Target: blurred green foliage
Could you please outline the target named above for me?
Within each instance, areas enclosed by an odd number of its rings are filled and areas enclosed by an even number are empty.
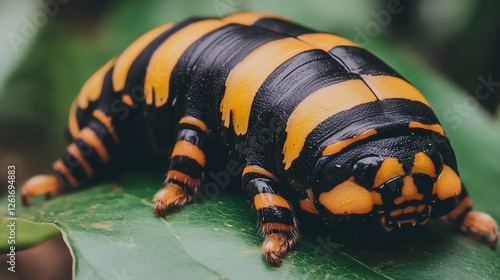
[[[426,95],[438,114],[457,151],[462,174],[479,209],[490,212],[499,221],[500,175],[499,158],[500,122],[479,107],[463,112],[452,112],[452,116],[460,116],[460,125],[445,116],[455,104],[464,108],[478,85],[478,77],[492,75],[493,80],[500,80],[499,61],[499,18],[495,14],[500,6],[496,1],[449,0],[399,1],[398,13],[388,13],[391,1],[333,1],[329,0],[293,1],[276,0],[264,1],[228,0],[112,1],[59,0],[59,10],[43,24],[36,24],[36,14],[43,10],[37,0],[32,2],[8,0],[0,4],[0,25],[3,31],[0,40],[0,55],[6,60],[0,67],[0,166],[13,163],[20,165],[17,183],[36,173],[49,171],[50,165],[65,146],[64,133],[69,105],[83,83],[94,71],[147,30],[163,23],[194,15],[217,16],[242,10],[270,11],[281,14],[313,28],[333,32],[358,41],[400,71]],[[331,269],[333,275],[356,276],[362,278],[373,276],[407,278],[403,271],[411,271],[411,278],[454,275],[485,277],[500,273],[498,252],[492,252],[472,241],[446,231],[442,233],[424,234],[425,238],[437,237],[430,244],[421,239],[409,247],[397,246],[385,253],[375,250],[364,250],[355,244],[342,250],[334,250],[331,261],[335,264],[315,264],[311,254],[318,245],[314,237],[306,237],[304,245],[291,255],[289,267],[279,273],[267,267],[262,269],[279,276],[328,276]],[[193,206],[183,219],[182,212],[174,217],[173,226],[190,242],[199,238],[190,221],[198,221],[197,214],[206,215],[218,205],[229,212],[239,209],[248,210],[248,214],[228,213],[228,219],[234,220],[232,231],[223,224],[210,224],[216,217],[211,216],[197,229],[221,229],[230,236],[238,236],[239,227],[249,230],[243,240],[237,239],[221,250],[236,250],[239,240],[251,250],[259,248],[259,240],[255,235],[250,207],[234,205],[231,196],[223,195],[219,199],[200,206]],[[51,209],[67,210],[81,200],[94,198],[109,185],[58,199],[34,209],[22,211],[31,220],[63,224],[67,232],[74,232],[73,216],[44,215]],[[126,197],[136,203],[149,198],[154,191],[156,178],[130,180],[126,193],[132,192],[135,197]],[[452,85],[424,65],[430,64],[463,86],[465,90]],[[499,92],[495,89],[490,98],[481,101],[491,111],[496,111]],[[73,237],[71,245],[87,258],[94,252],[83,250],[93,243],[80,243]],[[186,254],[197,255],[210,265],[210,255],[187,245]],[[44,239],[46,232],[30,229],[35,235],[28,238],[32,244]],[[95,259],[79,266],[80,271],[95,271]],[[101,235],[82,230],[80,237],[100,239]],[[133,211],[148,213],[150,206],[139,203]],[[90,217],[97,223],[101,219],[115,219],[105,213]],[[25,35],[22,29],[30,29],[30,22],[34,27],[33,37]],[[216,242],[213,234],[195,243]],[[164,224],[149,215],[144,222]],[[25,39],[12,44],[11,33]],[[250,251],[254,266],[257,258],[258,252]],[[6,183],[0,172],[0,189]],[[143,189],[144,180],[154,189]],[[218,268],[219,275],[233,275]],[[81,211],[86,211],[89,206],[83,203]],[[304,272],[299,266],[313,267]],[[164,259],[170,256],[159,254],[157,258]],[[117,199],[114,194],[102,194]],[[115,243],[109,243],[109,251]]]
[[[226,0],[199,1],[195,0],[147,1],[140,2],[107,0],[103,1],[60,0],[23,2],[8,0],[2,10],[2,20],[6,22],[1,41],[6,62],[0,73],[0,125],[4,127],[22,120],[20,130],[27,121],[42,127],[46,134],[42,145],[54,151],[63,144],[62,137],[52,138],[53,135],[62,135],[70,102],[88,76],[110,58],[116,55],[143,32],[164,22],[178,20],[192,15],[217,16],[241,10],[259,10],[279,13],[314,28],[334,32],[355,40],[369,48],[374,40],[388,39],[423,57],[452,76],[472,94],[477,83],[477,76],[491,74],[499,78],[498,67],[498,28],[499,21],[494,13],[499,4],[492,1],[479,2],[470,0],[454,1],[445,0],[433,1],[336,1],[324,0],[284,2],[280,0],[266,1]],[[482,101],[491,111],[496,107],[497,92],[490,99]],[[16,60],[19,68],[12,65]],[[12,34],[22,39],[13,39]],[[44,7],[41,3],[50,3]]]

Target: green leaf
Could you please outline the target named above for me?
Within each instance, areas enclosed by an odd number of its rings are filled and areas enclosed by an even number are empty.
[[[18,220],[17,241],[28,246],[38,243],[55,232],[52,227],[46,229],[51,234],[43,235],[43,230],[23,221],[51,224],[60,229],[74,257],[76,279],[219,278],[241,279],[270,278],[302,279],[306,278],[369,279],[387,278],[404,279],[489,279],[496,278],[500,273],[500,253],[437,222],[392,239],[344,230],[330,234],[308,221],[302,221],[303,237],[299,243],[286,257],[281,268],[271,267],[262,259],[260,246],[262,241],[255,226],[255,217],[241,192],[224,190],[213,199],[188,206],[164,219],[154,216],[150,199],[161,184],[161,175],[127,175],[118,181],[118,185],[102,184],[45,202],[38,198],[33,207],[17,209],[17,215],[26,220]],[[43,103],[47,112],[55,112],[47,122],[52,132],[62,126],[71,98],[88,75],[147,29],[171,19],[177,20],[189,14],[214,14],[214,3],[240,3],[222,6],[234,12],[241,7],[265,10],[267,6],[255,2],[219,0],[215,2],[196,3],[196,11],[187,8],[184,1],[171,1],[166,4],[129,4],[116,7],[111,17],[105,20],[101,38],[78,37],[65,26],[49,23],[23,65],[28,65],[17,77],[17,85],[43,74],[31,93],[11,87],[13,93],[20,91],[30,110],[20,110],[13,104],[18,95],[8,95],[12,100],[4,99],[2,112],[23,115],[28,111],[34,119],[46,117],[36,109]],[[373,38],[368,48],[394,67],[426,95],[446,129],[458,156],[461,174],[475,203],[476,209],[490,213],[496,220],[500,221],[500,209],[497,205],[500,197],[500,165],[496,162],[500,155],[500,122],[490,117],[480,108],[468,110],[463,106],[471,100],[463,91],[445,80],[399,46]],[[293,9],[279,1],[270,1],[272,9],[281,10],[306,24],[302,9]],[[327,9],[320,12],[321,16],[310,20],[312,25],[320,26],[334,19]],[[8,231],[0,224],[1,245],[4,250]],[[59,64],[68,59],[78,69],[70,71]],[[296,1],[294,6],[307,7],[312,14],[316,13],[313,6]],[[6,210],[6,199],[0,198],[0,213]],[[363,24],[363,19],[356,18],[349,26]],[[45,101],[46,95],[54,101],[50,104]],[[23,235],[33,237],[22,242]],[[38,94],[41,87],[47,95]],[[350,9],[337,9],[339,14]],[[465,109],[455,110],[455,104]],[[130,18],[144,19],[139,21]]]
[[[45,241],[60,234],[60,230],[49,224],[38,224],[22,219],[15,221],[15,233],[12,234],[13,238],[9,239],[11,235],[11,231],[10,227],[13,220],[8,220],[4,217],[0,217],[0,236],[2,237],[0,240],[0,253],[9,252],[12,245],[16,246],[16,250],[27,248]],[[9,240],[13,240],[15,236],[15,244],[9,242]]]
[[[76,276],[80,279],[110,279],[119,275],[124,275],[133,279],[156,278],[162,275],[174,279],[187,277],[244,279],[249,278],[276,278],[302,279],[306,277],[336,277],[340,279],[367,278],[387,278],[377,270],[367,267],[356,259],[334,248],[331,257],[312,237],[306,237],[300,245],[288,255],[282,267],[278,268],[271,267],[262,259],[260,247],[261,241],[255,226],[255,219],[249,205],[241,194],[222,193],[215,199],[192,205],[163,219],[154,215],[149,201],[156,189],[149,187],[159,185],[160,181],[148,176],[130,176],[120,181],[127,182],[119,187],[106,185],[97,186],[72,194],[61,197],[18,211],[22,217],[38,222],[52,223],[62,230],[75,258],[76,264]]]

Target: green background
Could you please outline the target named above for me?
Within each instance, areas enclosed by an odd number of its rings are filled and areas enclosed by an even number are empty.
[[[194,15],[217,16],[241,10],[269,11],[281,14],[313,28],[337,33],[359,42],[396,69],[421,90],[433,106],[456,150],[462,176],[478,209],[489,213],[498,221],[500,217],[500,164],[500,123],[495,115],[498,93],[495,87],[489,97],[480,101],[488,111],[475,101],[474,90],[480,83],[478,77],[500,80],[498,65],[495,5],[468,1],[401,1],[402,12],[384,22],[378,17],[388,9],[386,1],[254,1],[232,0],[196,1],[74,1],[64,4],[43,24],[37,24],[36,16],[45,11],[37,1],[8,1],[0,3],[0,24],[3,30],[0,52],[3,62],[0,66],[0,162],[3,171],[8,164],[16,164],[18,191],[24,180],[37,173],[50,171],[50,165],[65,148],[64,133],[69,105],[83,83],[94,71],[147,30],[166,22]],[[19,249],[39,243],[58,232],[51,227],[33,225],[27,221],[54,224],[61,230],[76,260],[75,271],[77,279],[98,279],[227,278],[234,279],[261,278],[322,278],[367,279],[376,278],[413,279],[419,278],[496,279],[500,272],[500,253],[468,238],[437,222],[388,242],[384,237],[330,235],[314,224],[304,223],[302,242],[287,255],[281,268],[270,267],[262,259],[254,215],[241,192],[223,190],[213,199],[187,207],[163,220],[153,216],[149,199],[162,184],[162,173],[148,172],[123,175],[112,184],[103,184],[46,202],[37,199],[34,207],[17,209],[18,216],[24,219],[18,223],[17,234]],[[0,187],[6,189],[6,172],[2,172]],[[0,200],[0,213],[6,212],[6,199]],[[1,223],[0,236],[7,236],[6,227]],[[6,249],[5,238],[1,237],[0,247]],[[18,35],[23,40],[11,41]]]

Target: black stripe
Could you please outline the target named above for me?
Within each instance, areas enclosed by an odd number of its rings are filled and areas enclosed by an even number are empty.
[[[262,193],[275,193],[271,186],[275,183],[272,180],[265,178],[255,176],[255,177],[252,175],[256,173],[248,173],[243,176],[243,182],[246,187],[247,194],[252,198],[256,195]]]
[[[389,180],[379,187],[377,190],[381,195],[383,201],[383,205],[387,207],[395,206],[394,205],[394,200],[402,195],[402,190],[404,183],[403,178],[404,177],[400,176]]]
[[[284,129],[285,122],[298,104],[311,94],[324,87],[350,79],[356,78],[356,76],[347,72],[342,65],[335,61],[325,52],[318,50],[310,50],[297,55],[285,62],[272,72],[259,89],[254,99],[251,110],[249,124],[249,128],[262,131],[263,129],[270,128],[274,131],[278,130],[278,123],[270,123],[271,119],[262,118],[262,122],[268,120],[267,127],[256,126],[257,120],[266,110],[273,111],[279,106],[280,114],[273,113],[277,117]]]
[[[201,135],[199,136],[204,136],[208,135],[207,132],[206,132],[199,127],[195,125],[188,123],[179,123],[177,129],[178,130],[186,129],[193,130],[199,134]]]
[[[261,224],[270,223],[279,223],[287,225],[294,225],[294,219],[293,212],[289,209],[283,207],[277,206],[270,206],[257,210],[258,215],[258,219]]]
[[[114,116],[118,112],[113,112],[112,108],[111,108],[110,104],[112,104],[114,100],[120,100],[120,96],[114,93],[113,83],[112,79],[112,75],[114,70],[114,65],[106,74],[104,77],[102,90],[100,95],[98,101],[97,105],[95,109],[98,109],[108,116]],[[92,116],[93,110],[88,112],[89,116],[89,120],[93,118]]]
[[[293,164],[291,168],[287,171],[289,176],[307,185],[313,186],[315,190],[315,197],[321,192],[330,190],[335,186],[346,180],[352,176],[352,167],[354,163],[360,159],[375,155],[383,157],[406,158],[413,156],[424,149],[423,144],[430,139],[429,133],[425,134],[410,134],[413,132],[407,130],[408,134],[402,136],[386,134],[379,137],[369,138],[352,145],[348,148],[333,156],[327,156],[315,158],[309,149],[309,155],[302,154]],[[306,174],[307,168],[315,170]]]
[[[435,205],[433,205],[433,212],[431,213],[431,217],[434,218],[449,214],[452,211],[459,205],[459,203],[469,196],[467,191],[463,184],[462,185],[461,193],[456,197],[451,197],[444,200],[439,200],[435,194],[433,197],[435,200]],[[460,226],[467,213],[473,209],[471,207],[467,207],[461,215],[457,217],[456,226]]]
[[[410,130],[408,126],[410,122],[419,122],[425,124],[439,124],[438,120],[431,108],[421,102],[400,98],[393,98],[361,104],[347,110],[338,113],[330,117],[315,128],[307,138],[306,142],[319,143],[319,139],[324,139],[323,144],[327,145],[342,140],[348,139],[364,132],[370,129],[376,129],[379,136],[387,134],[391,132],[401,132],[401,135],[407,135]]]
[[[87,127],[93,131],[101,141],[103,145],[107,151],[110,158],[117,152],[117,147],[116,143],[108,130],[106,126],[99,122],[94,122],[94,121],[89,123]]]
[[[181,172],[195,179],[201,179],[203,170],[203,167],[195,160],[189,157],[185,156],[175,156],[171,158],[170,170],[173,170]]]
[[[214,107],[214,101],[219,104],[225,89],[226,79],[232,69],[250,53],[257,48],[271,41],[283,38],[281,35],[255,27],[236,24],[229,24],[207,34],[191,45],[184,53],[179,60],[172,73],[170,85],[172,96],[182,97],[177,100],[178,104],[187,103],[186,114],[199,119],[206,123],[208,127],[220,126],[218,108],[215,116],[211,114],[218,105]],[[196,102],[186,102],[182,99],[198,100]]]
[[[410,206],[412,206],[417,207],[430,202],[424,198],[425,199],[420,200],[416,200],[404,201],[403,203],[399,204],[394,204],[391,202],[392,203],[388,204],[387,205],[385,201],[383,205],[374,205],[374,211],[388,210],[386,211],[389,212],[394,210],[403,209]]]
[[[94,110],[98,107],[107,110],[102,112],[109,112],[109,105],[117,96],[113,95],[112,75],[114,67],[113,65],[105,74],[98,98],[94,101],[87,99],[88,104],[87,108],[83,109],[77,106],[76,113],[76,117],[78,125],[81,130],[92,118],[92,114]],[[75,101],[78,105],[78,96]]]
[[[264,18],[260,19],[253,24],[253,26],[257,26],[288,36],[297,37],[304,34],[315,33],[318,32],[292,22],[280,19],[274,18]]]
[[[348,73],[346,69],[325,52],[317,50],[310,50],[297,55],[281,65],[267,78],[255,96],[250,115],[249,125],[248,160],[261,166],[274,165],[274,161],[281,161],[283,144],[285,140],[285,130],[288,118],[296,107],[307,97],[322,88],[351,79],[358,79],[355,74]]]
[[[404,171],[407,176],[411,174],[412,172],[415,157],[412,155],[411,157],[405,158],[404,159],[400,158],[398,160],[402,165]]]
[[[244,183],[243,186],[247,186],[245,185],[252,180],[257,179],[268,179],[272,182],[276,182],[274,180],[265,175],[261,173],[255,172],[248,172],[243,175],[243,180],[242,182]]]
[[[300,201],[309,199],[309,195],[307,191],[309,189],[307,189],[303,191],[299,194],[299,199]]]
[[[72,153],[67,152],[63,158],[62,159],[63,164],[67,167],[68,171],[72,174],[79,183],[86,181],[87,177],[84,169],[82,165]]]
[[[359,47],[349,46],[338,46],[330,50],[329,53],[340,60],[351,72],[360,75],[387,75],[402,78],[398,73],[385,63],[377,57],[372,54],[368,51],[364,49]]]
[[[298,158],[293,162],[291,168],[287,171],[291,174],[299,175],[311,169],[320,155],[321,152],[327,145],[356,136],[370,129],[376,129],[378,133],[374,136],[352,144],[349,148],[355,147],[375,139],[379,139],[386,138],[390,136],[409,135],[417,130],[410,130],[407,125],[413,121],[420,122],[424,124],[439,124],[438,120],[431,108],[420,102],[403,99],[395,98],[391,99],[380,100],[359,105],[347,110],[335,114],[316,127],[306,138],[305,144]],[[278,147],[283,147],[285,139],[281,139],[281,142],[278,143]],[[425,131],[420,131],[424,134],[430,134],[433,132]],[[282,158],[281,153],[278,157]]]
[[[395,216],[389,216],[387,219],[387,221],[391,221],[391,220],[395,222],[396,221],[400,221],[411,220],[417,218],[418,221],[419,217],[422,214],[416,214],[416,212],[411,212],[413,213],[405,213]],[[424,212],[422,213],[426,213],[424,208]]]
[[[435,204],[433,206],[432,204],[431,218],[437,218],[448,214],[455,209],[458,204],[458,199],[455,197],[450,197],[443,200],[441,200],[437,199]],[[467,208],[465,212],[467,212]]]
[[[461,214],[457,216],[455,221],[454,222],[457,227],[460,227],[465,219],[468,213],[472,211],[472,207],[467,207]]]
[[[414,181],[414,183],[418,190],[418,194],[419,193],[424,195],[423,201],[432,199],[432,195],[433,187],[435,182],[435,178],[431,178],[430,176],[422,174],[413,174],[412,177]]]
[[[130,130],[130,126],[124,126],[124,121],[132,119],[129,114],[139,110],[132,110],[126,109],[127,114],[122,109],[126,107],[121,100],[121,96],[114,92],[112,76],[115,68],[113,66],[106,74],[104,78],[102,91],[97,104],[96,109],[102,111],[107,116],[111,116],[112,121],[116,135],[125,138],[129,137],[129,134],[137,133],[136,131],[132,132]],[[90,116],[90,122],[86,125],[88,126],[92,125],[94,131],[101,133],[96,135],[106,135],[111,136],[108,130],[100,120],[92,116]],[[112,139],[113,143],[105,143],[105,147],[109,149],[116,146],[116,142]],[[117,104],[121,104],[118,107]]]
[[[136,57],[134,61],[131,65],[127,75],[126,84],[123,93],[130,93],[133,89],[135,94],[134,99],[136,101],[135,99],[144,100],[144,92],[142,88],[139,92],[135,87],[139,86],[143,86],[148,64],[149,64],[150,60],[154,53],[161,44],[171,36],[183,28],[193,23],[204,19],[202,18],[190,18],[177,23],[173,27],[167,30],[160,35],[156,38]]]
[[[191,125],[183,125],[178,129],[180,129],[177,135],[176,141],[183,140],[187,141],[199,147],[203,147],[202,146],[206,137],[206,134],[195,126]],[[190,127],[191,128],[186,128],[186,127]]]
[[[426,200],[425,198],[421,200],[415,200],[405,201],[397,205],[392,203],[391,204],[387,204],[385,201],[383,205],[376,205],[377,210],[381,210],[388,209],[392,210],[403,209],[407,207],[412,206],[417,207],[422,205],[425,203],[429,203],[430,200]],[[432,196],[431,199],[433,198],[437,198],[434,196]]]
[[[60,182],[63,193],[64,192],[70,191],[71,187],[70,183],[69,182],[63,174],[63,173],[57,170],[54,170],[54,174],[59,182]]]
[[[93,169],[95,171],[94,173],[101,169],[103,165],[100,160],[99,156],[97,152],[91,145],[87,143],[83,140],[79,138],[79,139],[74,140],[76,145],[80,151],[83,157]]]
[[[89,101],[88,107],[85,109],[81,109],[81,108],[77,106],[76,112],[75,112],[78,125],[80,129],[81,130],[91,118],[91,115],[96,106],[97,102],[98,101],[92,102]]]

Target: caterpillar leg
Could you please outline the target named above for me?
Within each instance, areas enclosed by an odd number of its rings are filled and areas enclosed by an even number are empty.
[[[31,196],[45,195],[47,198],[58,195],[79,187],[87,182],[98,174],[111,159],[111,151],[117,147],[118,140],[111,127],[99,121],[91,121],[88,125],[81,130],[78,136],[67,148],[65,155],[55,162],[53,166],[53,174],[41,175],[35,176],[28,180],[22,188],[21,200],[24,205],[29,205]]]
[[[498,226],[495,220],[489,215],[483,212],[472,210],[472,201],[463,187],[464,192],[459,203],[455,209],[445,217],[446,220],[463,232],[471,235],[481,241],[486,243],[490,246],[495,246],[498,240]]]
[[[203,143],[208,134],[208,130],[205,124],[196,118],[190,117],[183,117],[179,123],[179,131],[177,135],[176,143],[173,150],[169,169],[166,180],[166,186],[157,192],[153,199],[155,211],[160,215],[164,216],[168,210],[173,210],[181,207],[192,200],[193,196],[197,193],[202,181],[203,175],[203,171],[206,161]]]
[[[263,252],[268,262],[274,265],[280,265],[282,257],[286,254],[288,250],[294,246],[298,239],[298,226],[290,203],[278,193],[276,178],[271,173],[260,167],[253,165],[248,165],[243,172],[243,181],[257,211],[260,230],[265,238],[262,247]]]

